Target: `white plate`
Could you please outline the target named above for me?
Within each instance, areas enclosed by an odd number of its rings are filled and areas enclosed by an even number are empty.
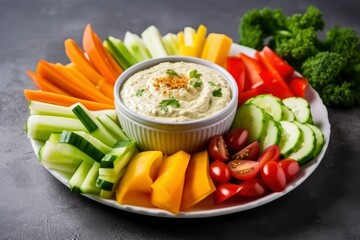
[[[328,113],[326,108],[318,94],[311,86],[306,93],[306,98],[310,104],[314,122],[323,132],[326,142],[319,156],[315,159],[301,168],[300,174],[289,184],[287,186],[284,191],[267,195],[258,199],[244,202],[228,203],[221,204],[217,206],[214,205],[211,197],[206,199],[194,207],[187,211],[181,212],[177,215],[174,215],[166,211],[156,208],[149,208],[126,205],[122,205],[113,200],[101,199],[95,196],[87,194],[82,195],[100,203],[114,208],[136,213],[140,214],[160,217],[179,218],[200,218],[217,216],[229,214],[247,210],[260,206],[275,200],[296,188],[310,176],[318,166],[323,158],[329,143],[330,137],[330,125],[328,117]],[[237,44],[233,44],[229,55],[235,55],[240,52],[253,56],[254,50]],[[67,186],[69,185],[64,178],[56,172],[47,168],[50,173],[61,182]],[[37,153],[42,143],[31,139],[31,143],[35,153]]]

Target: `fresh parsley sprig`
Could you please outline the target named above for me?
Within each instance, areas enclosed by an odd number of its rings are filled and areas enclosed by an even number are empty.
[[[159,105],[160,109],[166,112],[168,112],[168,106],[171,106],[175,108],[180,108],[180,103],[177,99],[171,98],[170,99],[166,99],[161,101]]]

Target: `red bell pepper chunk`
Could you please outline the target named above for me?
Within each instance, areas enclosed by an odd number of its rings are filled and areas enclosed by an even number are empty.
[[[242,105],[244,103],[249,99],[258,95],[260,95],[266,93],[261,87],[256,87],[258,88],[251,89],[242,93],[238,95],[238,106]]]
[[[289,97],[293,97],[294,95],[290,89],[285,81],[276,70],[265,56],[260,52],[256,52],[256,57],[259,58],[267,70],[268,71],[263,71],[260,75],[264,82],[263,86],[261,87],[265,87],[269,93],[271,93],[276,96],[282,99],[285,98]],[[275,91],[274,93],[271,91]]]
[[[261,63],[255,59],[246,55],[247,54],[240,53],[239,55],[242,60],[243,60],[245,67],[245,82],[244,91],[246,91],[250,89],[253,89],[259,86],[263,83],[263,81],[259,74],[263,71],[263,69]]]
[[[294,68],[291,66],[275,52],[270,48],[268,46],[264,46],[264,47],[261,51],[261,53],[270,63],[273,67],[278,73],[282,78],[287,79],[294,73]]]
[[[300,77],[292,77],[294,78],[290,78],[288,81],[289,88],[291,89],[295,96],[304,98],[305,96],[305,94],[309,84],[308,85],[308,81],[304,78]]]
[[[239,94],[243,92],[244,91],[245,81],[245,66],[243,61],[240,57],[236,56],[231,56],[227,57],[227,70],[234,78],[238,86],[238,90]]]

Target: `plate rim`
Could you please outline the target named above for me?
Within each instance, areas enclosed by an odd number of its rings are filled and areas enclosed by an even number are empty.
[[[205,218],[226,215],[248,210],[267,204],[287,194],[302,184],[317,168],[324,157],[330,141],[331,129],[327,109],[319,95],[310,85],[306,94],[306,99],[310,98],[312,101],[309,101],[314,119],[314,123],[322,130],[325,139],[325,143],[319,155],[312,161],[301,167],[301,175],[297,176],[292,182],[287,184],[286,188],[281,192],[275,192],[248,202],[244,204],[234,204],[230,206],[211,209],[202,210],[186,211],[181,211],[179,214],[175,215],[165,210],[157,208],[149,208],[131,205],[124,205],[120,204],[115,200],[107,199],[103,199],[91,194],[80,194],[86,197],[104,205],[125,211],[148,216],[171,218]],[[241,52],[253,56],[255,52],[254,49],[234,43],[233,43],[229,52],[229,56],[233,56]],[[68,187],[69,187],[67,181],[57,172],[41,164],[48,171],[59,181]],[[31,145],[36,156],[38,159],[38,152],[42,144],[41,142],[30,138]]]

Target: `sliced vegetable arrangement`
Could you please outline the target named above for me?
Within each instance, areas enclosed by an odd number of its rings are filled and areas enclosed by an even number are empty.
[[[290,65],[271,49],[266,46],[252,56],[239,52],[232,56],[228,56],[233,40],[224,34],[212,33],[207,34],[206,26],[200,25],[196,30],[188,26],[177,34],[169,33],[163,36],[155,26],[150,26],[139,36],[127,31],[123,40],[111,36],[102,41],[88,24],[84,30],[82,48],[72,39],[65,40],[65,52],[70,60],[70,64],[50,63],[44,60],[39,61],[36,72],[26,71],[30,78],[39,90],[25,90],[24,94],[29,103],[30,115],[26,125],[28,137],[42,143],[38,156],[41,164],[58,173],[66,180],[71,191],[116,200],[119,204],[163,209],[174,214],[188,210],[205,199],[213,197],[216,205],[233,196],[260,197],[268,193],[283,191],[288,183],[301,171],[301,166],[316,158],[321,151],[326,140],[320,129],[313,121],[310,105],[305,98],[306,91],[309,86],[308,81],[296,73]],[[120,74],[129,67],[144,60],[165,55],[183,55],[203,58],[218,64],[227,69],[237,82],[239,93],[238,108],[231,130],[223,136],[219,135],[209,139],[208,148],[196,153],[188,153],[180,151],[168,156],[159,151],[139,151],[135,142],[128,138],[122,129],[114,109],[113,94],[114,83]]]

